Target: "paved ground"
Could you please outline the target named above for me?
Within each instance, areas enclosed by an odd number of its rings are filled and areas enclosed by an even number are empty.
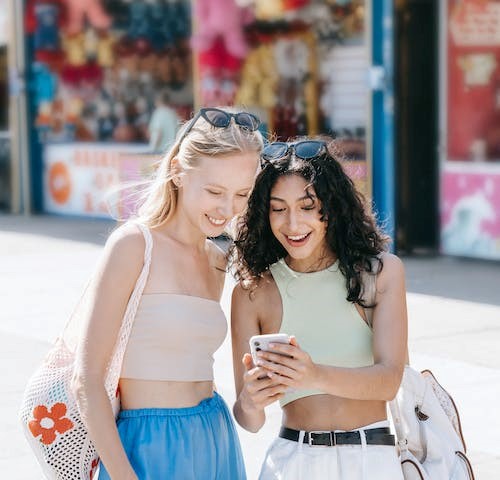
[[[50,217],[22,217],[0,216],[0,342],[1,414],[0,419],[0,477],[16,480],[32,480],[42,478],[38,468],[19,429],[16,414],[24,384],[63,325],[97,259],[107,234],[114,227],[110,222]],[[460,409],[469,452],[478,480],[495,480],[499,478],[500,464],[500,410],[496,406],[500,393],[500,264],[440,257],[432,258],[404,258],[407,274],[411,358],[415,366],[430,368],[453,395]],[[266,447],[273,437],[279,424],[279,408],[271,407],[268,411],[269,422],[258,435],[240,431],[250,480],[255,479]],[[216,356],[216,378],[219,389],[230,404],[234,398],[229,342],[226,342]],[[224,296],[224,307],[227,313],[229,294],[233,284],[229,281]]]

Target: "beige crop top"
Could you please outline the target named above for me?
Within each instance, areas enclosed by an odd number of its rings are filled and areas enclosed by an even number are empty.
[[[227,333],[227,321],[219,302],[205,298],[181,294],[159,293],[157,294],[143,294],[136,315],[122,363],[121,378],[164,381],[213,381],[213,354],[220,347]]]

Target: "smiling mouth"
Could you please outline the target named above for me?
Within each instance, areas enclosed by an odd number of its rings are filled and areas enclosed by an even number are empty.
[[[289,235],[285,235],[285,237],[288,243],[293,246],[299,246],[303,244],[307,241],[311,234],[311,232],[308,233],[300,235],[292,235],[294,236]]]
[[[217,219],[208,215],[206,215],[208,219],[213,225],[218,227],[222,226],[226,223],[226,219]]]

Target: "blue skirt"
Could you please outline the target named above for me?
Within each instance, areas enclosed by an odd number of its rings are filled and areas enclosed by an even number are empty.
[[[192,480],[196,479],[213,480],[246,480],[246,473],[240,445],[234,424],[226,404],[218,394],[214,393],[213,397],[205,399],[194,407],[180,408],[161,408],[124,410],[120,412],[117,421],[117,426],[122,443],[129,460],[139,480]],[[102,463],[98,480],[111,480],[109,475]]]

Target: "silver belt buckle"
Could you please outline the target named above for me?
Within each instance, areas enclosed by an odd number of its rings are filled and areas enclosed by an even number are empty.
[[[322,447],[335,446],[335,437],[332,431],[309,431],[308,434],[308,442],[309,446],[314,447]],[[330,444],[332,445],[318,445],[314,444],[313,437],[316,434],[329,434],[330,440]]]

